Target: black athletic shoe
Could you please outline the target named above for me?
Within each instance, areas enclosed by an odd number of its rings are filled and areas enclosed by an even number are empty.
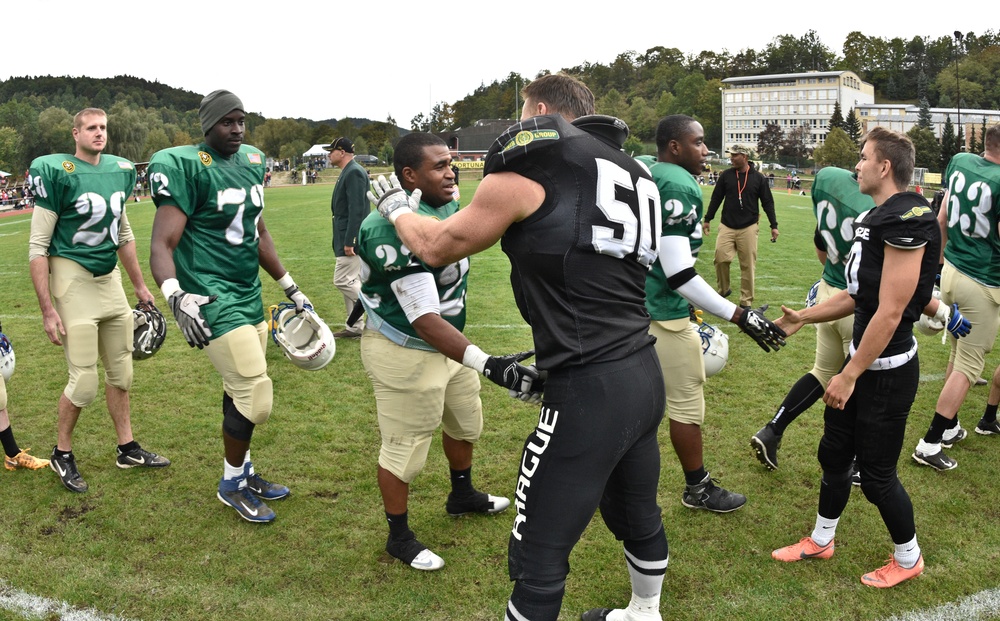
[[[169,466],[171,462],[167,459],[161,456],[146,450],[137,445],[131,450],[123,453],[120,449],[117,449],[117,455],[116,464],[118,468],[126,469],[136,467],[161,468]]]
[[[416,569],[424,571],[433,571],[442,568],[445,564],[442,558],[432,552],[416,539],[412,531],[407,531],[406,535],[399,539],[394,539],[390,536],[387,541],[386,548],[387,553]]]
[[[767,425],[751,437],[750,444],[754,450],[757,458],[764,466],[773,471],[778,468],[777,456],[777,452],[780,447],[782,436],[775,433],[771,425]]]
[[[986,421],[985,419],[981,419],[978,423],[975,429],[975,432],[980,435],[1000,435],[1000,423],[995,419],[992,421]]]
[[[861,477],[856,462],[853,462],[851,469],[851,479],[852,485],[857,486],[861,486]]]
[[[66,457],[59,457],[56,452],[55,446],[50,461],[50,467],[59,477],[63,485],[72,492],[82,493],[88,491],[88,486],[79,473],[75,462],[75,458],[71,451]]]
[[[275,500],[287,497],[291,493],[288,487],[268,481],[256,473],[246,477],[247,487],[253,494],[262,499],[267,500]]]
[[[503,511],[510,505],[510,501],[505,497],[497,497],[476,490],[471,496],[457,498],[454,493],[450,493],[446,505],[446,512],[453,517],[458,517],[470,513],[496,514]]]
[[[581,621],[605,621],[607,617],[613,610],[608,608],[596,608],[587,611],[581,614]]]
[[[715,485],[715,480],[711,478],[710,474],[706,474],[705,478],[698,485],[687,485],[682,495],[682,504],[686,507],[694,509],[702,509],[718,513],[726,513],[734,511],[742,507],[748,501],[744,495],[731,492]]]

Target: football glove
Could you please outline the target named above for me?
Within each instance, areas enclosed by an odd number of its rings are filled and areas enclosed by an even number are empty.
[[[510,389],[509,394],[512,398],[516,398],[530,404],[541,404],[544,390],[544,385],[547,373],[543,371],[538,371],[535,365],[531,364],[526,368],[537,373],[537,378],[530,375],[524,375],[519,390]]]
[[[947,330],[954,336],[958,338],[967,336],[971,330],[971,322],[961,314],[956,303],[951,306],[951,314],[946,326]]]
[[[213,302],[217,299],[217,295],[207,296],[188,293],[182,290],[177,290],[169,296],[168,301],[173,314],[180,329],[189,346],[201,349],[208,345],[212,332],[200,308],[205,305]]]
[[[313,307],[307,296],[301,292],[288,272],[276,282],[283,290],[285,294],[295,305],[295,313],[301,313],[306,305]]]
[[[476,370],[496,384],[511,391],[520,393],[525,392],[522,388],[524,382],[528,381],[529,391],[534,381],[538,379],[539,375],[538,371],[532,367],[522,366],[520,362],[534,355],[534,350],[500,356],[490,356],[474,345],[470,344],[465,351],[463,359],[463,365]]]
[[[764,351],[768,352],[772,350],[776,351],[786,344],[784,338],[786,334],[782,329],[766,318],[763,313],[768,306],[764,305],[759,309],[745,309],[737,322],[738,327],[755,341]]]
[[[420,189],[414,189],[412,194],[408,196],[400,184],[396,175],[392,173],[388,181],[381,175],[371,182],[371,188],[367,193],[368,200],[374,204],[380,214],[392,224],[399,215],[405,213],[412,213],[417,211],[422,193]]]

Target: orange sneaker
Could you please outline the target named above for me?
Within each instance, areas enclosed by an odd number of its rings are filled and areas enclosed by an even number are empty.
[[[787,562],[792,562],[801,560],[814,558],[823,559],[829,559],[834,554],[834,541],[832,540],[825,546],[818,546],[809,535],[797,543],[773,551],[771,555],[776,560]]]
[[[45,459],[40,459],[28,454],[30,448],[21,450],[16,456],[12,457],[5,456],[4,461],[4,466],[7,470],[12,471],[18,468],[25,468],[35,470],[45,468],[49,466],[49,460]]]
[[[894,557],[889,560],[888,564],[876,570],[863,575],[861,578],[861,582],[866,585],[881,588],[886,588],[894,586],[904,581],[917,576],[921,574],[924,568],[924,562],[921,554],[916,564],[910,569],[903,568]]]

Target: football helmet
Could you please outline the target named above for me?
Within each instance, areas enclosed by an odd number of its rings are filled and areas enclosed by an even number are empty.
[[[805,307],[808,308],[817,305],[818,289],[821,280],[817,280],[810,288],[807,295],[805,303]]]
[[[296,313],[295,303],[283,302],[269,308],[271,317],[270,322],[271,335],[273,340],[292,363],[300,368],[313,371],[322,369],[334,358],[336,349],[335,340],[331,331],[310,305],[306,305],[301,313]]]
[[[15,355],[13,347],[9,339],[4,333],[0,332],[0,374],[6,382],[11,380],[15,367]]]
[[[134,324],[132,356],[134,360],[141,360],[153,356],[160,348],[165,340],[166,332],[166,324],[163,314],[151,303],[140,303],[132,310]]]
[[[701,341],[706,377],[711,377],[723,369],[728,359],[728,336],[719,329],[707,323],[702,323],[698,328]]]
[[[934,318],[922,313],[915,325],[918,331],[925,335],[932,336],[940,334],[947,324],[947,320],[943,323]],[[939,288],[936,284],[933,288],[932,296],[936,299],[941,300],[941,293]]]

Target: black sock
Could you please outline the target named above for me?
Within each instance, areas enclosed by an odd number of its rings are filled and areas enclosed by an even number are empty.
[[[708,474],[703,465],[696,470],[684,472],[685,480],[687,485],[696,485],[702,482]]]
[[[772,428],[777,435],[782,435],[789,424],[793,421],[803,412],[810,408],[824,393],[822,385],[811,373],[807,373],[798,380],[789,391],[771,422]]]
[[[936,411],[927,432],[923,439],[926,443],[935,444],[940,443],[942,439],[944,431],[949,428],[949,424],[953,422],[946,418]]]
[[[128,452],[134,449],[139,447],[139,444],[134,440],[124,445],[118,445],[118,450],[123,454]]]
[[[385,515],[389,526],[390,536],[391,539],[401,539],[410,530],[408,526],[408,511],[397,515],[386,512]]]
[[[8,425],[6,429],[0,432],[0,441],[2,444],[5,454],[9,457],[14,457],[20,453],[20,450],[14,438],[12,426]]]
[[[992,422],[996,420],[997,416],[998,405],[987,404],[982,419],[986,422]]]
[[[466,496],[474,493],[471,476],[471,467],[461,470],[450,469],[452,493],[458,496]]]
[[[68,451],[64,451],[60,450],[55,446],[53,450],[53,455],[59,458],[63,458],[64,459],[68,457],[73,455],[72,450]]]

